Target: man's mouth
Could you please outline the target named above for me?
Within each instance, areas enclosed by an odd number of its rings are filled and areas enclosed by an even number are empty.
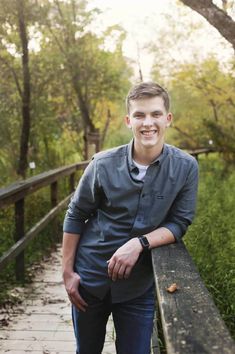
[[[152,136],[157,133],[157,130],[150,130],[146,131],[148,130],[145,130],[141,131],[141,134],[147,136]]]

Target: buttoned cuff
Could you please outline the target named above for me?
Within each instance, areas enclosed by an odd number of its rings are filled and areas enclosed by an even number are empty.
[[[84,222],[75,221],[70,219],[71,220],[66,220],[65,218],[63,226],[63,232],[75,234],[77,234],[81,235],[83,231],[84,226]]]
[[[167,222],[161,225],[161,227],[167,228],[169,230],[170,230],[175,238],[176,243],[177,242],[181,241],[182,238],[185,232],[184,233],[182,229],[178,224],[171,222]]]

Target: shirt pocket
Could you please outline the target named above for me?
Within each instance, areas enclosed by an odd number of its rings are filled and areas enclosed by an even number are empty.
[[[162,191],[154,190],[156,191],[152,191],[151,195],[150,208],[151,212],[150,213],[150,222],[151,226],[155,226],[156,227],[160,224],[165,220],[174,200],[174,194],[173,196],[171,192],[166,193],[162,193]]]

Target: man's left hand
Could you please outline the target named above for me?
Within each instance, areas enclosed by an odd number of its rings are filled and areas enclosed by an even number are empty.
[[[127,279],[129,276],[133,267],[137,261],[141,252],[142,252],[142,247],[137,237],[135,237],[130,240],[120,247],[107,262],[108,264],[108,274],[112,279],[114,282],[117,278],[120,279]]]

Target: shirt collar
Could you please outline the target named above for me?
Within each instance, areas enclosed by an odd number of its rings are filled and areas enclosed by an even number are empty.
[[[132,171],[137,168],[136,167],[136,166],[133,162],[132,154],[133,148],[134,140],[133,138],[127,146],[128,152],[128,164],[131,172]],[[162,152],[151,164],[151,165],[154,164],[158,165],[158,164],[162,163],[162,162],[166,156],[168,152],[168,148],[167,144],[164,144],[163,147]]]

